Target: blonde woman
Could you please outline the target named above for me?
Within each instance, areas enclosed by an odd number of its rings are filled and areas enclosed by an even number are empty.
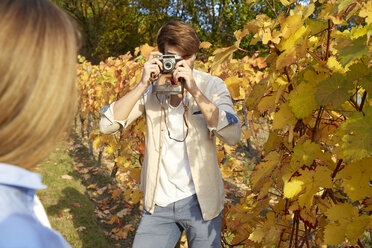
[[[0,247],[70,247],[61,235],[40,222],[33,210],[36,190],[46,188],[41,182],[41,175],[28,171],[48,154],[71,121],[76,105],[75,77],[76,73],[76,57],[78,42],[78,36],[74,25],[68,16],[48,0],[0,0],[0,138]]]

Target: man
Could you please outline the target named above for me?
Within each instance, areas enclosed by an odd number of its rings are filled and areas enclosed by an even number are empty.
[[[193,28],[184,22],[172,21],[164,25],[157,34],[157,43],[160,52],[153,52],[144,66],[141,79],[137,86],[123,97],[102,110],[103,116],[100,123],[101,132],[108,134],[117,131],[121,126],[126,127],[144,113],[146,121],[146,144],[145,153],[141,175],[141,188],[144,194],[143,204],[144,210],[132,247],[144,248],[149,247],[174,247],[184,229],[186,231],[189,247],[221,247],[221,224],[224,201],[224,187],[218,164],[216,150],[216,136],[230,145],[236,144],[240,138],[241,129],[239,120],[235,113],[229,92],[221,79],[193,69],[194,63],[200,42]],[[166,54],[180,55],[183,59],[178,61],[172,75],[174,80],[179,81],[182,77],[185,90],[184,94],[172,95],[155,94],[151,76],[160,74],[164,68],[158,56]]]

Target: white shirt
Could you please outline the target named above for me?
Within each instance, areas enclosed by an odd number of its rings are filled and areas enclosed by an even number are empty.
[[[185,142],[179,142],[174,140],[169,137],[167,129],[164,127],[162,157],[160,163],[160,172],[159,183],[155,200],[156,204],[163,207],[167,205],[195,194],[195,190],[190,168]],[[185,125],[183,117],[184,109],[182,101],[178,106],[174,107],[169,104],[166,113],[168,129],[171,137],[183,141],[185,133]]]

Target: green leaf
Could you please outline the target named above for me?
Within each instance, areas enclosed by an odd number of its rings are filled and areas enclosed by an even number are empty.
[[[310,84],[304,83],[302,83],[294,89],[289,95],[289,105],[291,108],[294,114],[298,119],[302,119],[311,115],[314,109],[318,106],[316,101],[315,98],[316,88],[315,88]]]
[[[364,89],[371,93],[372,93],[372,67],[370,68],[366,65],[361,62],[354,64],[349,67],[349,70],[346,75],[346,78],[351,81],[359,80],[358,85],[362,86]]]
[[[346,159],[350,160],[359,159],[372,155],[372,107],[366,105],[363,111],[365,115],[361,112],[356,112],[346,121],[341,125],[340,131],[345,132],[343,133],[342,142],[343,140],[342,147],[343,153]]]
[[[318,84],[318,90],[316,94],[316,100],[319,105],[325,105],[330,104],[336,108],[340,107],[343,103],[349,99],[350,95],[348,91],[353,89],[354,87],[353,83],[345,79],[345,76],[339,73],[334,73],[332,76],[324,80]]]
[[[343,66],[345,66],[356,59],[362,58],[365,55],[369,55],[369,52],[368,47],[366,44],[366,40],[367,36],[364,36],[352,41],[352,45],[351,46],[347,46],[339,50],[338,53],[341,59],[340,61]]]

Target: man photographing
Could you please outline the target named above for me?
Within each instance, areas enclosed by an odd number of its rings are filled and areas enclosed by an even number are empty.
[[[144,211],[132,246],[138,248],[154,247],[174,247],[185,229],[189,247],[221,247],[221,224],[224,201],[224,188],[216,153],[216,136],[230,145],[236,144],[240,138],[241,129],[239,120],[235,113],[229,92],[221,79],[193,69],[200,42],[194,29],[186,23],[176,21],[172,21],[165,24],[159,31],[157,35],[157,43],[159,52],[153,52],[144,66],[141,79],[137,86],[119,100],[101,110],[103,114],[100,124],[100,131],[107,134],[115,132],[121,127],[125,128],[132,122],[144,114],[146,121],[146,141],[145,154],[141,174],[141,189],[144,195],[143,204]],[[184,92],[180,94],[160,94],[155,90],[159,82],[152,80],[153,76],[159,77],[164,71],[164,55],[176,55],[182,58],[177,61],[171,74],[172,80],[182,82]]]

